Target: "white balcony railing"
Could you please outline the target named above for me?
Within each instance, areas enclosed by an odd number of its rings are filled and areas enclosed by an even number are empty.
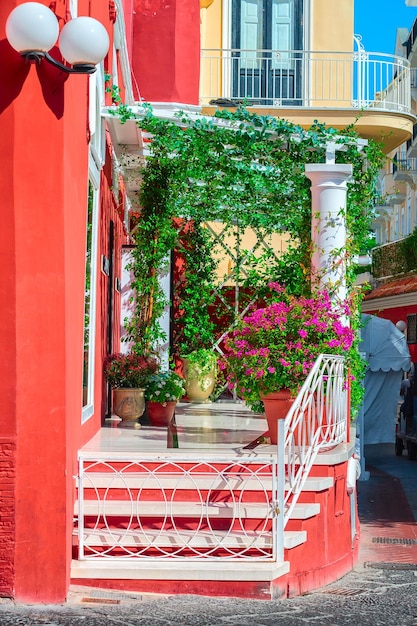
[[[411,113],[410,65],[407,59],[399,56],[367,52],[363,50],[355,52],[322,52],[297,50],[283,51],[228,49],[203,49],[201,53],[200,92],[200,104],[234,104],[243,101],[248,104],[278,107],[331,108],[340,109],[344,108],[385,110],[392,112]]]

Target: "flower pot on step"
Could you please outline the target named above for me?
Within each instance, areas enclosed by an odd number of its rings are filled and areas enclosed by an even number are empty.
[[[185,388],[186,394],[190,402],[201,403],[206,403],[210,402],[209,398],[215,389],[217,371],[215,355],[210,353],[210,357],[200,362],[191,354],[189,358],[184,356],[183,360],[183,367],[185,382]]]
[[[286,389],[280,391],[271,393],[261,396],[265,411],[265,415],[268,423],[268,427],[271,444],[278,444],[278,418],[285,418],[293,403],[294,399],[291,395],[290,391]]]
[[[170,423],[174,415],[177,402],[175,401],[171,401],[164,403],[162,403],[147,401],[146,406],[148,417],[151,425],[157,427],[167,427]]]
[[[122,419],[123,422],[130,423],[132,424],[137,421],[139,417],[141,417],[145,409],[144,388],[113,388],[113,413]]]

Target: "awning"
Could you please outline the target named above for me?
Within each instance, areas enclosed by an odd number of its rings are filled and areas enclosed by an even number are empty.
[[[411,359],[409,350],[406,339],[403,333],[389,320],[370,315],[364,314],[362,318],[364,326],[361,330],[361,341],[359,348],[368,364],[368,369],[374,372],[379,371],[385,372],[394,371],[408,371],[411,366]]]

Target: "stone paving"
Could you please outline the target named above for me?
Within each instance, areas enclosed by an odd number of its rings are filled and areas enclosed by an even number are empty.
[[[358,499],[361,524],[361,538],[358,564],[353,571],[335,583],[306,595],[281,601],[268,601],[232,598],[217,598],[197,596],[158,596],[72,586],[67,603],[62,606],[35,606],[15,604],[9,600],[0,600],[0,626],[22,625],[71,626],[85,625],[90,626],[114,625],[127,626],[301,626],[307,624],[321,626],[417,626],[417,487],[417,462],[403,457],[395,457],[393,444],[365,447],[366,466],[370,471],[370,480],[358,482]]]

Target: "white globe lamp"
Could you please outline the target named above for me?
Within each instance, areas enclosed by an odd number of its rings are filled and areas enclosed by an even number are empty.
[[[59,28],[58,21],[54,13],[47,7],[37,2],[28,2],[18,6],[10,13],[6,23],[6,36],[11,46],[17,51],[21,53],[32,51],[47,52],[54,46],[58,38],[59,32]]]
[[[95,72],[97,64],[101,62],[108,52],[109,46],[109,36],[104,26],[94,18],[84,16],[73,19],[66,23],[62,29],[59,41],[60,52],[69,65],[65,65],[48,53],[56,44],[59,34],[59,25],[55,14],[46,6],[37,2],[26,2],[13,9],[6,22],[6,36],[11,46],[23,56],[27,61],[39,63],[45,60],[66,73],[80,73],[87,74]]]
[[[108,34],[104,26],[98,21],[92,18],[83,16],[73,19],[66,23],[61,32],[59,43],[60,51],[67,62],[74,66],[81,64],[88,65],[98,65],[108,52],[109,46],[109,39]]]

